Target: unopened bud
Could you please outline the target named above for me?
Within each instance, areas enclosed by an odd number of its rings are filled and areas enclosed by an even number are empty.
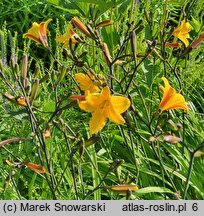
[[[108,47],[106,43],[103,43],[102,45],[103,55],[105,60],[108,65],[110,65],[110,64],[112,61],[110,53]]]
[[[182,43],[176,42],[166,42],[165,45],[166,47],[173,48],[178,48],[182,46]]]
[[[26,86],[25,79],[27,78],[28,66],[28,56],[26,55],[24,55],[22,59],[21,72],[21,74],[22,84],[25,89]]]
[[[32,104],[36,97],[38,92],[39,86],[39,80],[35,80],[37,81],[33,84],[31,92],[30,101],[31,99],[30,103]]]
[[[111,25],[113,22],[113,20],[107,20],[103,21],[97,24],[96,27],[96,28],[101,27],[103,27]]]
[[[204,153],[198,150],[198,152],[197,150],[194,154],[194,157],[201,157]]]
[[[50,126],[48,125],[45,131],[45,133],[43,133],[43,137],[46,139],[51,137],[50,128]]]
[[[176,144],[180,142],[181,140],[182,142],[181,138],[175,136],[169,135],[164,137],[164,141],[172,144]]]
[[[202,33],[199,37],[198,39],[193,42],[192,43],[190,46],[192,48],[197,48],[201,43],[204,39],[204,33]]]
[[[92,37],[87,27],[82,23],[78,17],[74,17],[72,20],[73,25],[77,28],[83,33],[87,36],[91,38],[92,38]]]
[[[180,192],[178,191],[174,193],[173,196],[173,200],[179,200],[180,198]]]
[[[69,97],[69,100],[74,101],[84,101],[85,100],[85,96],[83,95],[73,95]]]
[[[132,192],[136,191],[137,189],[138,191],[138,187],[136,185],[128,184],[121,184],[121,185],[105,186],[104,185],[104,189],[107,189],[117,193],[127,193],[128,190]]]

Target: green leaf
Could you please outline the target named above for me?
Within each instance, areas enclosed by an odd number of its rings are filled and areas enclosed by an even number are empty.
[[[191,24],[196,32],[200,32],[199,31],[201,27],[201,23],[193,17],[192,16],[192,20]]]
[[[48,101],[48,102],[44,104],[43,109],[43,111],[48,112],[54,112],[55,110],[55,102],[53,101]]]
[[[120,15],[121,13],[121,16],[124,12],[125,14],[125,12],[129,7],[127,6],[129,6],[131,1],[129,0],[127,0],[123,2],[119,7],[119,11],[118,11]]]
[[[47,0],[47,2],[58,5],[60,4],[60,0]]]
[[[55,7],[59,9],[67,12],[71,14],[76,16],[79,15],[79,11],[81,14],[81,12],[74,2],[72,3],[67,1],[53,0],[47,0],[47,2],[53,4],[54,6]]]
[[[144,62],[143,66],[142,64],[142,69],[145,75],[147,84],[150,87],[152,84],[153,80],[158,73],[159,75],[160,69],[160,67],[159,66],[152,63],[149,59],[145,59]]]
[[[28,115],[25,109],[20,109],[15,111],[11,111],[10,110],[9,115],[18,120],[21,120],[27,117],[28,117]]]

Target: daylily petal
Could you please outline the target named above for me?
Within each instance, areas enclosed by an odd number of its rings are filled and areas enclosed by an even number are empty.
[[[103,113],[102,114],[100,109],[99,109],[97,109],[94,113],[93,111],[92,117],[89,123],[90,127],[90,132],[91,134],[95,134],[99,132],[105,125],[106,121],[106,117]]]
[[[93,112],[103,103],[103,99],[100,96],[100,94],[88,94],[85,101],[79,102],[79,107],[83,110],[87,112]]]
[[[75,78],[80,85],[80,89],[83,91],[89,91],[90,93],[94,93],[99,90],[99,87],[98,86],[94,84],[95,78],[88,70],[87,74],[79,73],[75,74]]]
[[[188,38],[190,37],[189,33],[191,30],[191,26],[187,21],[186,23],[184,19],[182,22],[181,20],[181,25],[174,30],[173,35],[178,38],[182,41],[183,41],[186,47],[190,44],[189,43],[187,39]]]
[[[28,38],[35,41],[37,44],[41,44],[46,47],[48,47],[47,36],[47,27],[50,21],[51,23],[52,19],[48,19],[46,22],[42,22],[39,24],[36,22],[33,23],[31,28],[29,29],[27,33],[23,34],[23,38]]]
[[[118,112],[116,113],[120,114],[124,112],[129,108],[130,104],[130,100],[127,98],[120,96],[111,96],[111,103],[114,108],[115,112]]]
[[[180,93],[176,93],[174,88],[172,88],[169,84],[167,79],[163,77],[162,76],[162,80],[163,80],[165,84],[164,88],[163,86],[160,86],[160,90],[161,88],[164,92],[162,99],[159,105],[159,106],[162,110],[162,111],[174,109],[182,109],[186,111],[186,112],[188,111],[187,104],[184,98]]]
[[[64,43],[64,46],[68,45],[68,41],[67,37],[68,39],[67,33],[66,33],[62,35],[56,36],[56,40],[61,43]]]
[[[125,123],[125,121],[123,117],[118,113],[115,111],[111,104],[110,104],[108,108],[107,108],[105,112],[106,112],[107,117],[113,122],[118,123],[116,124],[121,124]]]
[[[159,106],[162,108],[163,108],[163,107],[172,97],[175,93],[175,91],[171,86],[169,90],[166,90],[165,88],[164,93],[162,99]]]
[[[170,85],[168,81],[165,77],[160,78],[162,79],[164,83],[164,88],[163,86],[159,86],[160,89],[163,90],[164,94],[163,92],[163,96],[159,106],[162,107],[163,107],[166,102],[167,101],[170,99],[175,92],[175,91]]]
[[[63,43],[63,47],[66,46],[70,45],[69,44],[69,42],[70,38],[72,43],[76,43],[77,42],[76,38],[80,38],[73,30],[72,26],[70,23],[68,26],[67,32],[65,34],[57,36],[56,39],[58,42]]]
[[[181,25],[182,27],[181,28],[183,33],[188,33],[191,29],[191,25],[187,22],[184,21],[186,20],[183,20]]]
[[[47,21],[43,22],[44,24],[44,31],[46,32],[47,31],[47,27],[48,25],[52,20],[50,17]]]
[[[110,90],[108,86],[104,87],[101,93],[102,97],[106,100],[108,99],[109,101],[110,97]]]
[[[189,41],[188,41],[187,37],[183,36],[184,35],[179,35],[178,38],[182,41],[183,41],[186,47],[189,45]]]
[[[175,95],[171,98],[170,103],[166,103],[163,108],[163,109],[168,110],[175,109],[173,108],[181,109],[185,110],[187,112],[188,110],[185,99],[184,98],[180,93],[175,93],[177,94],[173,94]]]
[[[76,75],[75,73],[75,78],[77,82],[81,85],[81,90],[84,90],[84,87],[86,90],[87,83],[89,85],[91,81],[90,78],[86,75],[82,73],[77,73]]]
[[[49,19],[45,22],[40,23],[39,28],[39,32],[40,36],[39,38],[43,46],[44,45],[46,47],[48,46],[47,37],[47,27],[50,21],[51,23],[52,19],[51,18]]]

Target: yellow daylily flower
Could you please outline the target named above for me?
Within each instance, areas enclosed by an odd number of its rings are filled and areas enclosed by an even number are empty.
[[[111,121],[116,123],[117,124],[121,124],[125,123],[125,121],[121,114],[124,112],[129,108],[130,104],[130,100],[127,98],[120,96],[114,96],[110,94],[110,90],[108,86],[107,86],[105,87],[104,87],[101,93],[95,94],[88,94],[85,101],[82,101],[78,103],[80,108],[85,111],[87,112],[91,112],[92,113],[92,117],[89,123],[90,128],[90,132],[91,134],[95,134],[99,132],[105,125],[107,117]]]
[[[46,22],[42,22],[39,24],[36,22],[33,23],[31,28],[28,31],[28,32],[23,35],[23,38],[28,38],[34,41],[38,44],[42,44],[44,47],[48,47],[47,36],[47,27],[50,21],[51,23],[52,19],[48,19]]]
[[[57,41],[64,44],[63,47],[66,46],[70,45],[69,44],[69,42],[70,38],[72,43],[76,43],[79,38],[80,40],[80,37],[74,32],[71,24],[68,25],[67,33],[66,33],[62,35],[57,36],[56,39]]]
[[[89,70],[87,73],[88,74],[80,73],[75,74],[75,78],[79,84],[80,85],[80,89],[85,92],[89,91],[89,93],[95,93],[95,92],[100,90],[98,86],[95,84],[98,82],[100,82],[100,80],[97,80],[94,76]]]
[[[163,90],[164,93],[161,101],[159,105],[159,107],[161,110],[162,111],[176,109],[181,109],[187,112],[188,112],[187,104],[184,98],[180,93],[176,93],[174,88],[172,88],[169,84],[168,80],[164,77],[160,78],[163,80],[164,84],[164,86],[159,86],[160,89]]]
[[[191,24],[190,26],[189,22],[185,22],[185,20],[183,20],[182,22],[181,20],[181,25],[174,30],[173,35],[174,36],[178,38],[183,42],[184,42],[185,46],[187,47],[189,44],[189,42],[187,38],[190,38],[189,32],[191,31]]]

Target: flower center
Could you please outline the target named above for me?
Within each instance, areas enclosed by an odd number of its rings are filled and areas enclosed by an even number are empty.
[[[108,100],[104,100],[104,102],[102,103],[100,108],[102,113],[107,109],[109,105],[109,101]]]

